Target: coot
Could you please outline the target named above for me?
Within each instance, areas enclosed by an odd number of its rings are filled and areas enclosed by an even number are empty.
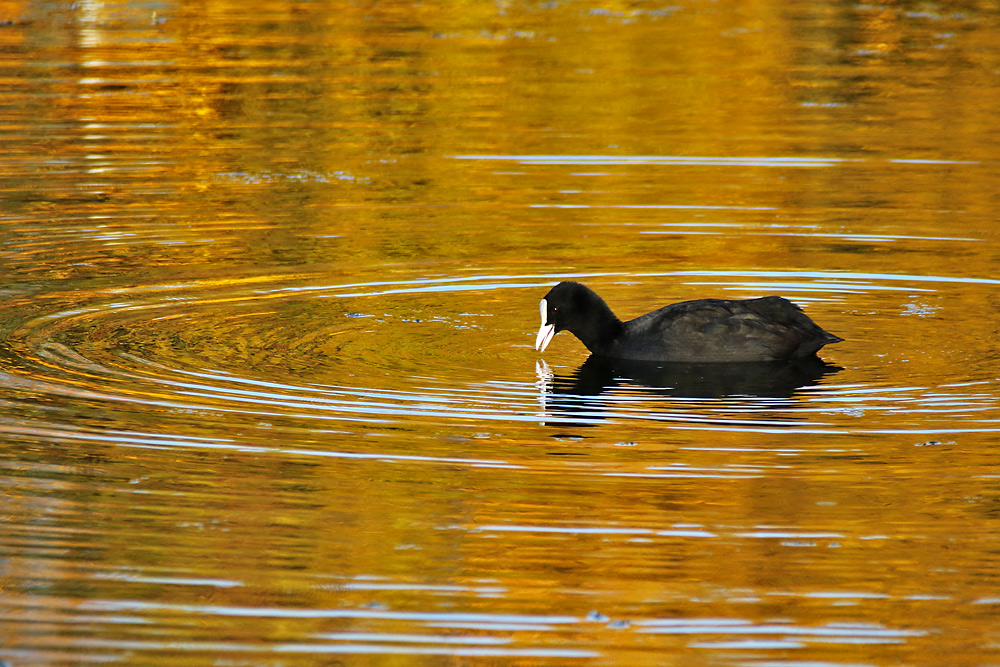
[[[555,333],[566,330],[576,335],[593,354],[607,358],[670,362],[757,362],[809,358],[824,346],[844,340],[825,331],[804,314],[798,306],[781,297],[773,296],[744,300],[701,299],[669,305],[627,322],[622,322],[593,290],[577,282],[565,281],[552,288],[540,303],[541,327],[536,338],[535,349],[543,352]]]

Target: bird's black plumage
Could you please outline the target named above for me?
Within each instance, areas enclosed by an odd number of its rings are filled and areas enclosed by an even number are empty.
[[[844,340],[819,328],[797,305],[784,298],[773,296],[744,300],[703,299],[672,304],[623,323],[593,290],[577,282],[565,281],[552,288],[541,302],[542,325],[536,340],[536,349],[543,351],[555,333],[566,330],[576,335],[593,354],[609,358],[673,362],[721,362],[774,361],[812,357],[825,345]]]

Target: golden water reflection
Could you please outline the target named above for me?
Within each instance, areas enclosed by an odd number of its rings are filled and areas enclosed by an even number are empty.
[[[689,664],[991,664],[997,654],[997,474],[992,448],[1000,419],[996,337],[997,20],[988,4],[698,3],[306,3],[0,3],[0,119],[6,131],[0,155],[0,332],[0,481],[6,519],[0,527],[0,659],[15,665],[138,661],[144,664],[510,663]],[[624,318],[688,297],[785,294],[845,340],[803,375],[706,379],[700,368],[669,376],[594,367],[571,338],[538,359],[531,346],[540,295],[563,277],[592,284]]]

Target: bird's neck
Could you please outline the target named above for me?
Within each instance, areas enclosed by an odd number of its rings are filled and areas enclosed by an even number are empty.
[[[614,343],[622,333],[624,326],[602,299],[599,304],[595,304],[592,317],[588,319],[586,323],[573,332],[592,353],[600,355],[609,353]]]

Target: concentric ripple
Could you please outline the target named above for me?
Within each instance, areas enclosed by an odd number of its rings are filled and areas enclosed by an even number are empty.
[[[513,422],[550,426],[654,423],[671,428],[824,433],[949,433],[998,430],[1000,409],[991,342],[942,331],[939,322],[948,316],[948,303],[971,300],[1000,281],[930,276],[808,272],[703,272],[641,274],[487,275],[323,284],[314,276],[149,286],[46,296],[43,303],[59,305],[37,314],[15,299],[7,305],[18,325],[9,332],[6,386],[18,396],[71,398],[78,409],[142,410],[152,406],[174,414],[227,415],[245,420],[288,420],[321,430],[334,423],[359,427],[416,420],[466,424]],[[531,344],[534,302],[547,286],[566,276],[586,280],[619,297],[627,291],[614,286],[627,282],[637,303],[650,301],[669,284],[680,295],[690,292],[747,296],[775,293],[789,294],[825,326],[848,340],[823,352],[830,363],[811,377],[793,378],[779,390],[743,383],[706,393],[672,380],[610,376],[584,390],[577,386],[585,357],[568,334],[557,339],[537,368]]]

